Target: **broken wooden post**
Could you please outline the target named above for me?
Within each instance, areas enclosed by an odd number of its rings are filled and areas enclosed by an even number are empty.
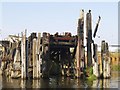
[[[49,43],[50,35],[49,33],[45,33],[44,31],[42,40],[43,50],[43,54],[42,67],[43,65],[42,73],[42,77],[47,78],[48,78],[49,74],[50,66],[50,47]]]
[[[107,76],[107,66],[106,53],[106,41],[105,43],[105,47],[104,51],[105,51],[103,54],[103,78],[106,78]]]
[[[35,37],[33,40],[33,79],[36,79],[38,75],[37,76],[38,72],[37,74],[37,67],[38,69],[37,64],[37,55],[36,51],[37,47],[37,41]]]
[[[110,78],[111,77],[110,72],[111,74],[110,62],[110,61],[109,48],[108,43],[106,43],[106,54],[107,66],[107,78]]]
[[[109,78],[110,76],[110,61],[109,54],[108,43],[103,40],[102,42],[101,49],[101,56],[102,68],[101,72],[102,78]]]
[[[26,31],[23,33],[22,34],[21,47],[21,62],[22,60],[21,69],[21,77],[22,79],[26,79],[27,77],[27,56],[28,58],[27,54],[27,50],[28,52],[26,45]]]
[[[29,42],[28,40],[29,43],[28,44],[29,50],[28,48],[28,52],[29,56],[28,54],[29,58],[29,77],[32,78],[33,78],[33,39],[36,38],[37,38],[36,35],[36,33],[32,32],[34,33],[30,33],[32,34],[28,37]]]
[[[41,46],[41,33],[38,33],[37,44],[36,50],[37,52],[36,51],[37,55],[37,78],[40,78],[41,74],[41,63],[42,61],[41,56],[41,52],[43,51],[40,50]]]
[[[104,67],[103,71],[104,69],[103,77],[105,78],[109,78],[110,76],[110,60],[109,55],[108,44],[109,43],[105,42],[105,54],[104,59],[105,57],[104,61],[104,65],[103,69]]]
[[[91,48],[92,38],[92,21],[91,23],[92,18],[91,14],[91,10],[88,11],[90,12],[86,14],[86,32],[87,46],[87,66],[90,67],[92,63],[92,52]]]
[[[80,32],[80,37],[81,45],[81,49],[80,54],[81,52],[81,59],[80,57],[81,61],[81,68],[83,73],[83,69],[85,68],[85,54],[84,41],[84,10],[82,10],[80,19],[82,20],[79,22],[79,24],[80,28],[79,26]]]
[[[104,70],[104,63],[105,59],[104,61],[105,57],[105,43],[104,39],[101,43],[101,61],[100,70],[101,68],[100,73],[102,78],[103,78]]]
[[[78,22],[78,31],[77,29],[78,40],[76,53],[76,57],[77,65],[76,69],[77,73],[76,71],[77,75],[75,76],[80,77],[81,73],[81,69],[80,71],[81,67],[81,61],[84,57],[84,51],[83,47],[84,43],[83,44],[84,38],[84,34],[83,36],[84,32],[83,30],[84,26],[84,10],[81,10],[80,14],[80,18]]]
[[[93,59],[93,66],[94,64],[93,69],[93,74],[97,77],[99,77],[98,66],[98,54],[97,56],[98,51],[97,48],[98,48],[97,44],[93,44],[93,54],[94,52],[93,57],[94,61]]]
[[[29,76],[28,70],[29,66],[29,61],[28,58],[29,60],[28,55],[28,48],[29,50],[28,43],[28,39],[26,37],[26,78],[30,77]]]

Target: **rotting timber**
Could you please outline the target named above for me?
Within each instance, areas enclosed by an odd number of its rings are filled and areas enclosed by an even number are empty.
[[[50,74],[54,74],[56,75],[60,74],[64,75],[69,76],[72,74],[73,74],[74,66],[73,67],[74,62],[73,59],[75,56],[75,52],[77,44],[77,37],[75,36],[71,36],[71,33],[65,33],[65,35],[58,35],[58,33],[54,34],[56,35],[51,35],[48,33],[43,33],[42,43],[43,45],[42,44],[43,48],[43,64],[42,62],[43,68],[43,74],[42,72],[43,76],[47,76]],[[74,48],[72,53],[70,50],[72,48]],[[53,67],[56,66],[56,68]]]
[[[101,62],[102,62],[99,66],[98,62],[97,51],[97,45],[92,38],[92,25],[91,18],[92,18],[90,9],[89,11],[86,15],[86,34],[87,44],[86,42],[87,50],[87,61],[85,58],[84,34],[84,10],[81,10],[80,14],[80,18],[78,20],[77,35],[73,36],[70,32],[66,32],[62,35],[60,35],[57,31],[53,36],[49,33],[45,32],[41,35],[41,33],[33,33],[28,37],[26,37],[27,32],[26,31],[21,34],[21,38],[18,34],[17,38],[16,36],[10,36],[10,40],[3,43],[1,43],[2,47],[1,52],[2,50],[1,60],[2,58],[1,64],[1,68],[2,74],[6,75],[12,78],[20,78],[25,79],[29,78],[38,79],[42,77],[46,78],[52,76],[50,75],[54,75],[78,77],[78,78],[85,74],[85,69],[88,68],[92,67],[94,72],[93,73],[96,77],[100,77],[100,73],[104,78],[110,77],[110,69],[108,43],[106,44],[106,48],[102,48],[101,51],[101,57],[102,55]],[[95,38],[98,27],[99,21],[100,21],[100,17],[99,17],[96,28],[95,29],[94,38]],[[107,70],[106,68],[107,65]]]

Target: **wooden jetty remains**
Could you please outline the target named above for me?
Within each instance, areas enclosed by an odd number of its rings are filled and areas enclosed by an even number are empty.
[[[109,51],[108,44],[107,41],[106,43],[104,39],[101,44],[101,63],[102,61],[101,68],[102,66],[101,72],[101,76],[104,78],[110,78],[110,62]]]
[[[99,66],[98,61],[98,46],[94,41],[92,37],[92,20],[91,9],[86,15],[86,45],[85,47],[84,45],[84,17],[84,10],[80,10],[80,16],[78,20],[77,35],[72,35],[70,32],[66,32],[62,35],[57,32],[53,35],[49,33],[45,32],[41,33],[37,33],[33,32],[28,38],[27,35],[27,30],[23,31],[21,35],[22,36],[10,36],[8,41],[0,41],[1,47],[1,51],[0,49],[1,55],[1,67],[0,69],[2,73],[0,74],[13,78],[22,78],[23,80],[28,78],[37,79],[42,78],[40,77],[47,78],[53,75],[58,76],[70,76],[79,78],[80,76],[85,74],[86,69],[92,67],[93,71],[93,73],[96,77],[100,77],[101,74],[104,78],[110,77],[110,64],[108,43],[107,43],[103,40],[101,46],[101,62],[102,62]],[[100,16],[97,22],[93,36],[95,38],[98,27],[100,20]],[[85,48],[86,46],[87,50],[87,55],[85,58]]]

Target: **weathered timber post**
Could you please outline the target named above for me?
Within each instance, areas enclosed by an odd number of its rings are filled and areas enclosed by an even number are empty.
[[[21,77],[22,79],[26,79],[27,77],[27,56],[28,58],[27,54],[26,41],[26,30],[25,33],[22,33],[21,48],[21,62],[22,60],[21,69]]]
[[[102,79],[103,77],[104,70],[102,69],[104,69],[104,65],[105,53],[105,42],[104,39],[101,43],[101,59],[100,72]]]
[[[90,12],[86,14],[86,32],[87,46],[87,66],[90,67],[92,63],[92,52],[91,48],[92,38],[92,21],[91,23],[92,18],[91,14],[91,10],[88,11]]]
[[[103,43],[105,44],[105,51],[104,49],[105,52],[103,54],[103,77],[105,78],[109,78],[110,76],[110,60],[109,56],[108,43],[107,42]]]
[[[38,65],[37,62],[37,55],[36,51],[37,47],[37,41],[35,37],[33,40],[33,51],[32,49],[33,53],[33,79],[36,79],[38,75],[36,74],[38,74],[37,71],[38,73],[37,68],[38,68],[37,65]]]
[[[41,63],[42,61],[41,56],[41,52],[43,51],[40,50],[41,46],[41,33],[38,33],[37,44],[36,50],[37,52],[36,51],[37,55],[37,78],[40,78],[41,74]]]
[[[98,59],[97,50],[98,52],[97,48],[98,48],[97,44],[93,44],[93,52],[94,50],[93,54],[94,52],[93,56],[94,60],[93,61],[94,66],[93,67],[93,73],[96,77],[100,77],[99,76],[98,63]]]
[[[102,69],[101,72],[102,78],[109,78],[110,76],[110,60],[109,56],[108,43],[106,43],[103,39],[101,47],[101,58],[102,66],[101,64]]]
[[[30,77],[29,76],[28,70],[29,68],[29,64],[28,51],[29,48],[28,43],[28,38],[26,38],[26,78]],[[27,31],[26,32],[27,34]]]
[[[110,72],[111,69],[110,68],[110,59],[109,50],[108,43],[106,43],[106,54],[107,66],[107,78],[110,78],[111,75],[110,74],[111,70]]]
[[[76,54],[77,68],[76,66],[77,75],[75,76],[80,77],[81,73],[81,69],[80,71],[81,67],[81,61],[84,57],[84,51],[83,47],[84,43],[83,44],[84,38],[83,33],[85,32],[83,31],[84,25],[84,10],[81,10],[80,14],[80,18],[78,22],[78,31],[77,29],[78,40],[77,47]]]
[[[44,78],[48,78],[49,74],[50,66],[50,47],[49,43],[50,35],[49,33],[43,33],[42,43],[43,47],[43,56],[42,60],[43,58],[42,63],[42,67],[43,65],[42,71],[42,75]]]
[[[33,39],[36,38],[37,38],[36,35],[36,33],[31,33],[31,34],[28,38],[29,42],[28,47],[29,47],[28,52],[29,56],[28,54],[29,58],[29,77],[32,78],[33,78]]]
[[[80,28],[80,33],[81,47],[81,52],[80,50],[81,56],[81,64],[82,72],[83,72],[84,67],[85,69],[85,54],[84,41],[84,10],[82,10],[80,19],[82,20],[79,22],[79,27],[80,25],[79,30]]]
[[[103,77],[106,78],[107,78],[107,54],[106,56],[107,52],[106,43],[105,41],[105,54],[103,55],[104,57],[103,61],[104,59],[103,64],[104,62],[103,69],[104,70]]]

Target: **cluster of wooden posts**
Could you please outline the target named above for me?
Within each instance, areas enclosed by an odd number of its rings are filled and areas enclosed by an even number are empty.
[[[42,77],[48,77],[51,75],[58,75],[71,76],[80,77],[83,73],[86,68],[88,68],[92,67],[93,69],[93,73],[96,77],[100,77],[101,75],[105,78],[111,77],[110,76],[110,63],[109,54],[108,43],[103,40],[101,46],[101,62],[99,65],[98,60],[97,50],[99,48],[92,38],[92,18],[90,9],[89,11],[86,15],[86,38],[87,56],[85,58],[85,53],[84,36],[84,10],[81,10],[80,15],[80,17],[78,21],[77,35],[73,36],[68,32],[62,35],[60,35],[57,33],[53,35],[44,32],[41,37],[41,33],[37,33],[39,34],[37,36],[36,33],[32,33],[27,39],[26,35],[26,31],[22,33],[21,37],[18,36],[19,40],[11,44],[10,43],[8,48],[4,47],[4,48],[8,49],[3,52],[8,54],[4,55],[6,54],[3,54],[1,65],[1,70],[3,75],[4,74],[13,78],[18,78],[20,77],[24,79],[28,78],[32,78],[34,79]],[[100,19],[100,16],[99,18],[93,36],[95,38]],[[7,51],[12,51],[10,52]]]

